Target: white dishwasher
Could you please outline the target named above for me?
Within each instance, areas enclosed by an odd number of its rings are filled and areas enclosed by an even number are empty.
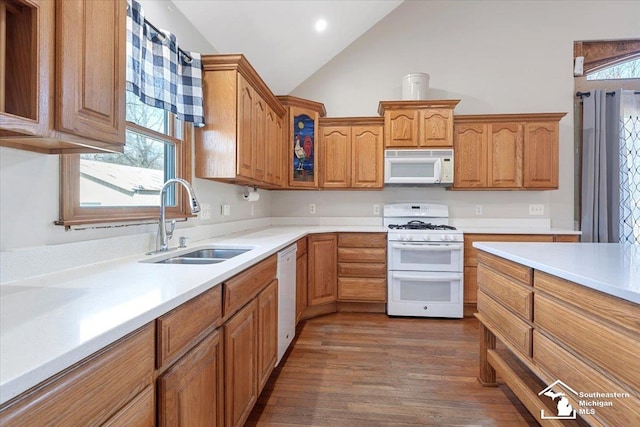
[[[277,275],[278,283],[278,355],[276,365],[277,366],[293,339],[295,334],[296,298],[296,259],[297,245],[294,244],[278,253]]]

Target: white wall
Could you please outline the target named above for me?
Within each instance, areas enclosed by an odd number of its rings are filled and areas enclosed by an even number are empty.
[[[59,155],[47,155],[0,147],[0,252],[12,249],[109,238],[120,236],[128,236],[140,233],[155,233],[157,226],[147,225],[105,229],[72,230],[66,233],[63,227],[54,225],[53,221],[59,218]],[[269,216],[270,210],[270,192],[261,192],[261,199],[254,203],[254,217],[250,212],[250,204],[241,198],[242,187],[199,179],[191,177],[194,189],[201,204],[210,204],[212,216],[210,220],[190,219],[185,223],[179,223],[177,228],[184,228],[202,226],[223,222],[259,218]],[[147,18],[156,26],[170,31],[176,34],[180,45],[185,49],[203,53],[217,53],[214,47],[194,28],[171,2],[152,0],[141,0]],[[231,208],[231,216],[223,217],[220,213],[221,204],[229,204]],[[190,235],[197,235],[197,231],[191,230]]]
[[[308,203],[316,203],[319,216],[372,215],[372,204],[397,201],[441,201],[450,204],[451,215],[458,217],[475,217],[475,204],[483,204],[484,217],[528,217],[528,203],[545,204],[545,217],[551,218],[553,227],[573,228],[573,79],[572,70],[573,42],[579,40],[640,38],[640,2],[624,1],[406,1],[293,91],[293,95],[325,103],[328,116],[377,116],[378,101],[401,99],[401,77],[412,72],[430,73],[429,99],[461,99],[455,114],[568,112],[560,124],[560,189],[555,191],[533,192],[456,192],[439,189],[386,189],[381,192],[274,192],[272,202],[272,216],[308,215]]]

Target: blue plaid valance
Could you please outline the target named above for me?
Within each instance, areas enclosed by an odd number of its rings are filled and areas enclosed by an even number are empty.
[[[176,36],[163,30],[157,31],[145,21],[143,9],[136,0],[127,0],[127,56],[126,89],[139,97],[141,101],[148,105],[166,110],[176,115],[178,119],[192,123],[199,127],[204,125],[201,57],[199,53],[189,52],[181,52],[177,44]]]

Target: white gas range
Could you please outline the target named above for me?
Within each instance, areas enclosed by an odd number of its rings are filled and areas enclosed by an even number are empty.
[[[463,232],[449,225],[448,206],[439,204],[413,203],[384,205],[383,224],[388,230],[388,298],[387,311],[388,315],[407,316],[462,318],[463,314]]]

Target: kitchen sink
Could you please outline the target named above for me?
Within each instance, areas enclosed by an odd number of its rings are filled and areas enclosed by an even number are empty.
[[[189,252],[184,252],[168,257],[165,255],[140,261],[144,263],[165,264],[201,265],[204,264],[214,264],[223,262],[227,260],[243,254],[253,249],[253,247],[234,247],[216,246],[212,245],[210,246],[204,246],[199,248],[195,248]]]

